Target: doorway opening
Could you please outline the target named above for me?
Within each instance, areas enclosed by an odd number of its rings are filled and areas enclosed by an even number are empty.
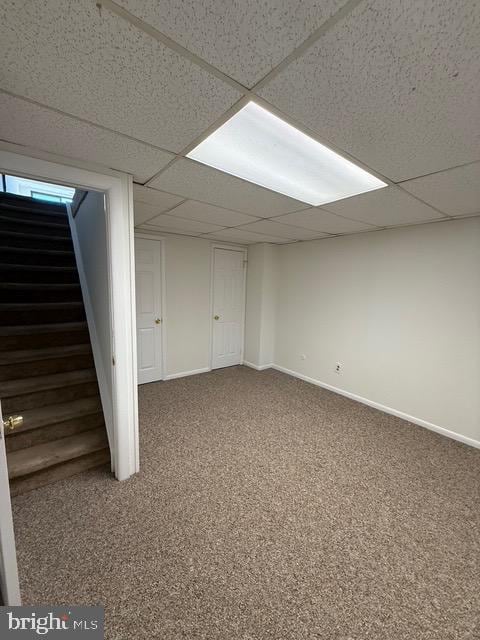
[[[6,418],[5,443],[11,494],[17,495],[70,476],[87,469],[110,462],[110,444],[113,439],[111,424],[112,411],[110,367],[105,372],[104,361],[111,358],[109,291],[104,195],[100,192],[80,192],[74,188],[12,175],[4,175],[5,192],[0,193],[0,287],[2,312],[0,316],[0,398]]]
[[[6,396],[3,420],[0,426],[1,451],[0,502],[3,506],[0,536],[0,584],[5,604],[19,604],[18,577],[14,563],[8,560],[16,556],[11,518],[10,493],[5,456],[4,426],[17,428],[29,422],[31,428],[17,433],[25,440],[34,432],[42,431],[42,421],[63,418],[62,422],[49,423],[48,438],[64,423],[73,417],[67,414],[72,403],[85,405],[94,402],[93,386],[98,384],[87,367],[73,372],[64,358],[47,350],[76,348],[75,358],[91,358],[91,354],[81,353],[87,341],[77,340],[80,335],[91,337],[86,321],[83,295],[78,298],[82,286],[80,274],[75,282],[71,270],[78,266],[74,246],[81,232],[78,224],[72,225],[74,199],[71,204],[62,200],[71,197],[72,191],[82,190],[85,194],[100,203],[105,223],[105,241],[108,251],[106,258],[110,288],[110,305],[105,314],[111,341],[111,360],[107,363],[112,382],[111,418],[113,431],[109,444],[105,435],[93,428],[88,438],[99,441],[93,445],[93,454],[112,456],[114,476],[121,481],[139,470],[134,290],[133,205],[131,177],[111,170],[100,173],[75,166],[61,164],[8,151],[4,147],[0,149],[0,166],[2,211],[0,215],[4,238],[0,268],[9,275],[1,283],[13,298],[0,304],[5,305],[0,331],[5,371],[15,371],[16,380],[1,381],[2,396]],[[29,470],[21,476],[27,480],[38,471],[39,455],[34,462],[16,452],[27,446],[13,449],[16,470]],[[6,176],[19,179],[31,189],[30,194],[10,193]],[[43,351],[34,371],[40,376],[30,376],[32,351]],[[65,414],[49,411],[55,400],[64,406]],[[59,363],[61,359],[66,370],[55,372],[44,370]],[[69,382],[58,396],[58,376]],[[80,388],[91,391],[79,399],[76,394]],[[20,346],[20,341],[32,334],[32,325],[36,327],[32,337]],[[49,446],[49,441],[35,443],[38,447]],[[55,326],[54,332],[45,331],[46,325]],[[30,281],[35,272],[41,275],[38,280]],[[30,420],[35,409],[35,430]],[[70,442],[70,453],[79,444]],[[24,226],[24,232],[18,230],[19,219]],[[59,295],[67,298],[60,300],[48,299]],[[47,381],[31,380],[45,375]],[[41,225],[47,225],[48,233],[41,229]],[[80,209],[76,218],[81,219],[83,214]],[[74,439],[84,433],[71,434]],[[89,416],[91,410],[83,406]]]

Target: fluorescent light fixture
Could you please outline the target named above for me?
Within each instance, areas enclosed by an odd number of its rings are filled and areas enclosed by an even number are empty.
[[[306,203],[317,206],[387,186],[387,184],[253,102],[249,103],[190,152],[187,157],[235,176]]]

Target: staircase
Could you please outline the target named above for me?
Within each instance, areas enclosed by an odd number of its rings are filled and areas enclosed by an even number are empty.
[[[9,474],[12,496],[67,477],[86,469],[108,463],[110,456],[90,341],[66,209],[64,205],[58,205],[0,192],[0,396],[4,421],[11,415],[23,415],[23,423],[5,436]]]

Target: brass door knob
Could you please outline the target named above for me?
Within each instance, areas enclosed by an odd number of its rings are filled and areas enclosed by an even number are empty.
[[[23,424],[23,417],[21,416],[10,416],[5,420],[2,422],[7,433],[9,433],[13,431],[18,427],[22,426]]]
[[[155,322],[158,326],[158,324],[161,324],[162,320],[161,318],[157,318],[156,320],[155,318]]]
[[[214,318],[215,320],[219,320],[220,318],[220,316],[219,315],[215,315]]]

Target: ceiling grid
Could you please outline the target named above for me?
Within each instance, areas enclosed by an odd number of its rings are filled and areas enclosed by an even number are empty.
[[[394,6],[387,0],[325,0],[320,8],[317,2],[264,2],[269,9],[260,13],[254,0],[246,0],[240,9],[216,0],[178,0],[177,4],[134,0],[81,0],[72,11],[59,0],[47,0],[43,14],[34,6],[21,15],[14,0],[7,0],[0,10],[0,32],[6,59],[0,90],[0,140],[95,163],[131,173],[138,184],[134,197],[136,224],[147,229],[205,237],[279,243],[480,215],[480,140],[478,130],[467,131],[476,106],[480,105],[479,83],[472,80],[480,74],[480,7],[465,0],[453,4],[425,2],[421,7],[412,0]],[[389,185],[385,188],[314,207],[185,158],[196,146],[252,100]],[[57,62],[66,79],[92,87],[92,100],[87,103],[67,89],[60,95],[48,89],[56,72],[47,67]],[[414,108],[421,105],[430,119],[417,134]],[[34,56],[33,44],[43,34],[48,45],[44,60]],[[465,116],[454,136],[444,123],[464,112]],[[389,75],[395,82],[396,105],[390,101]],[[410,150],[401,140],[401,135],[412,141]],[[365,111],[375,95],[376,107]],[[435,51],[437,66],[428,62]],[[440,34],[437,24],[447,25]],[[356,97],[350,95],[357,82]],[[437,104],[434,116],[428,113]]]

